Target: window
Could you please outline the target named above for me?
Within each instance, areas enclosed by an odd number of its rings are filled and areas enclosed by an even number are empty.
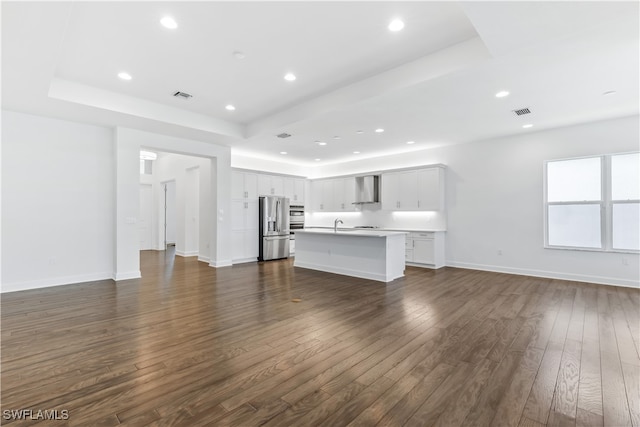
[[[613,251],[640,251],[640,153],[630,153],[575,159],[548,161],[545,165],[545,221],[545,247]]]
[[[140,159],[140,173],[141,175],[146,174],[151,175],[152,173],[152,168],[153,162],[152,160],[144,159]]]
[[[640,230],[639,226],[640,210],[640,153],[611,156],[611,190],[612,220],[612,250],[640,250]]]

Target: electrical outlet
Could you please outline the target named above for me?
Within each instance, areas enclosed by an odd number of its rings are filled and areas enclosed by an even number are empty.
[[[622,257],[622,264],[626,266],[628,266],[628,258],[626,257]]]
[[[498,249],[497,251],[497,255],[501,256],[503,254],[501,249]]]

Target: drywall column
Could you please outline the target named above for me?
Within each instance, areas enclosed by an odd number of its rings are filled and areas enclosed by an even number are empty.
[[[197,256],[199,252],[198,241],[199,226],[200,180],[200,167],[191,167],[186,170],[185,179],[185,233],[184,256]]]
[[[140,144],[123,137],[123,129],[116,129],[115,150],[116,183],[115,192],[115,222],[116,236],[114,260],[114,280],[123,280],[141,277],[139,259],[139,239],[138,232],[139,200],[140,162],[139,158]]]
[[[211,242],[215,242],[215,246],[211,246],[209,265],[215,267],[232,266],[231,245],[230,203],[231,197],[230,189],[231,183],[230,149],[229,151],[221,152],[219,156],[212,160],[211,169],[211,190],[213,193],[211,199],[215,205],[211,207],[217,220],[211,232]]]

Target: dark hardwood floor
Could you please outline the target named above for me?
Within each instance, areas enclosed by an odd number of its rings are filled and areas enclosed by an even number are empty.
[[[141,253],[143,279],[116,283],[109,281],[78,284],[2,295],[1,398],[3,425],[138,426],[256,426],[345,426],[543,426],[640,426],[640,291],[631,289],[449,268],[436,271],[408,267],[405,277],[387,284],[294,268],[291,260],[244,264],[217,270],[195,260],[149,251]],[[45,417],[38,409],[68,420],[51,421],[7,419],[20,414],[32,418]]]

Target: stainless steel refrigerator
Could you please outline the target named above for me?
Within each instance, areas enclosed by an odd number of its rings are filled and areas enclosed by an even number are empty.
[[[289,199],[284,197],[272,196],[261,196],[259,199],[259,253],[258,260],[262,261],[289,257],[290,245]]]

